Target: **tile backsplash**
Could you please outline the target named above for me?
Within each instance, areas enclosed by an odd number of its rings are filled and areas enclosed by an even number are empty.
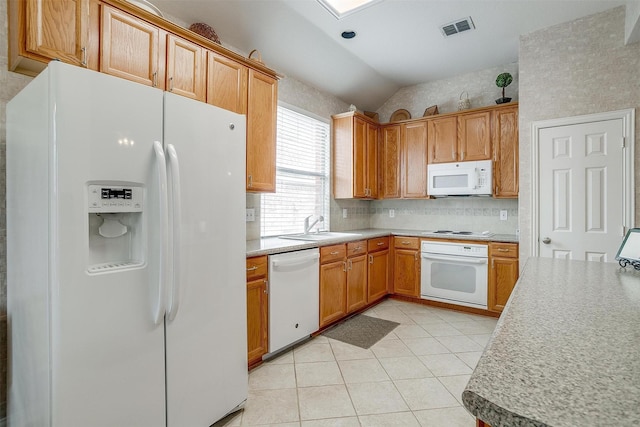
[[[478,231],[489,231],[500,234],[515,234],[518,227],[518,199],[496,199],[485,197],[453,197],[424,200],[380,200],[370,201],[345,199],[331,200],[330,217],[330,230],[335,231],[344,231],[367,228],[381,228],[415,230],[431,230],[444,229]],[[260,195],[247,193],[247,208],[255,208],[256,221],[247,223],[247,240],[260,239]],[[500,220],[500,211],[507,211],[507,220]],[[347,218],[343,218],[343,209],[347,209]],[[392,209],[394,216],[389,216]]]

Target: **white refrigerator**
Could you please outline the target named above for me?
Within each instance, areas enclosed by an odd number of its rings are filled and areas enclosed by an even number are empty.
[[[9,354],[8,420],[10,426],[93,427],[208,426],[244,404],[247,394],[245,242],[245,116],[125,80],[54,61],[7,105],[7,235]]]

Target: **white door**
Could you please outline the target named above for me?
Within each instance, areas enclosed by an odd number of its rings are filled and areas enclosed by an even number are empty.
[[[164,142],[169,159],[170,146],[175,148],[179,165],[180,204],[174,192],[170,198],[180,215],[179,235],[174,235],[174,249],[178,259],[178,281],[170,303],[166,321],[167,427],[209,426],[246,400],[248,383],[247,370],[246,306],[245,171],[246,120],[244,116],[170,93],[164,93]],[[169,163],[168,170],[170,176],[175,180],[175,167]]]
[[[538,199],[539,227],[538,243],[540,256],[556,258],[605,262],[612,262],[624,235],[625,215],[625,198],[624,127],[623,118],[544,128],[538,133],[539,173]]]

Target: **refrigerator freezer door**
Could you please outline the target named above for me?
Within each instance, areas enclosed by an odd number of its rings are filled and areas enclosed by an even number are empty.
[[[12,329],[11,334],[17,341],[12,358],[20,359],[20,345],[31,345],[32,340],[44,340],[49,360],[45,367],[50,380],[50,414],[44,414],[42,420],[51,418],[50,422],[35,424],[55,427],[128,425],[157,427],[165,424],[164,367],[164,329],[162,324],[155,325],[152,318],[152,300],[157,287],[150,272],[156,263],[154,254],[148,252],[156,247],[153,212],[157,211],[152,193],[153,141],[162,138],[162,92],[144,86],[58,62],[52,62],[38,79],[47,79],[39,92],[27,91],[23,94],[47,105],[46,111],[35,119],[28,110],[12,112],[12,117],[23,117],[22,121],[12,123],[11,127],[42,128],[39,139],[31,139],[25,149],[8,159],[12,170],[26,164],[31,171],[48,171],[48,174],[33,174],[33,181],[24,187],[13,187],[12,210],[26,212],[45,227],[34,227],[25,221],[11,221],[9,251],[13,251],[14,242],[35,242],[37,254],[45,247],[49,258],[17,259],[9,280],[9,292],[28,283],[34,291],[24,291],[19,301],[12,301],[10,316],[28,316],[32,302],[37,305],[47,299],[47,327],[37,331]],[[87,196],[88,185],[96,181],[141,183],[145,189],[145,204],[137,231],[143,235],[143,266],[89,274],[89,223],[101,219],[88,211]],[[23,406],[30,411],[28,389],[39,387],[32,376],[43,371],[41,366],[19,366],[11,373],[17,392],[10,390],[12,410]],[[33,189],[44,189],[48,199],[43,210],[29,198],[19,196]],[[26,142],[12,136],[7,145],[19,145]],[[37,151],[49,152],[45,160]],[[48,163],[29,163],[37,158]],[[45,276],[34,272],[48,270]],[[44,267],[34,264],[46,261]]]
[[[173,145],[180,167],[181,200],[180,213],[181,219],[179,251],[180,262],[178,283],[179,305],[173,320],[166,319],[167,397],[168,427],[193,426],[208,426],[221,418],[246,400],[247,392],[246,310],[245,247],[245,190],[244,185],[245,163],[245,116],[240,115],[169,93],[165,93],[165,119],[164,136],[165,146]],[[169,169],[170,181],[172,168],[170,164]]]

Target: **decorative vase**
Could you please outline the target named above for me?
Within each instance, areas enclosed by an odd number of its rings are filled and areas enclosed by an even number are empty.
[[[495,100],[496,104],[501,104],[511,102],[512,98],[506,97],[502,97]]]

